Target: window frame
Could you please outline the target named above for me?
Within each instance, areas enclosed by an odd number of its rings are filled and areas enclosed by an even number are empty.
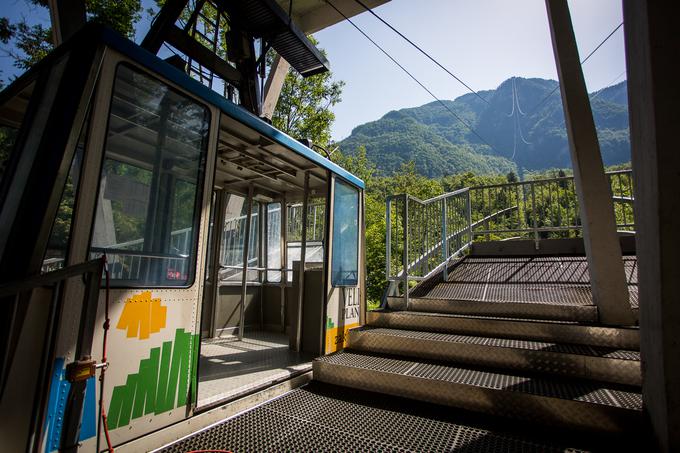
[[[332,192],[333,196],[332,205],[332,223],[330,231],[330,259],[328,264],[329,268],[329,286],[332,288],[359,288],[361,285],[361,252],[362,248],[361,237],[362,194],[363,190],[338,175],[334,174],[332,180]],[[356,251],[356,266],[357,272],[356,279],[356,283],[346,284],[337,284],[334,280],[334,273],[335,231],[337,198],[336,184],[342,184],[355,191],[356,191],[357,201],[356,222],[357,220]]]
[[[109,130],[114,103],[113,99],[119,70],[122,67],[126,67],[133,72],[140,74],[164,86],[169,90],[191,101],[205,109],[207,124],[206,146],[201,152],[196,189],[195,201],[192,216],[192,232],[191,249],[189,265],[186,282],[182,285],[154,284],[147,282],[143,284],[134,284],[135,280],[111,279],[111,287],[116,290],[135,289],[187,289],[193,287],[197,282],[196,277],[200,266],[199,257],[202,221],[202,208],[206,183],[214,175],[209,175],[209,168],[208,157],[211,151],[211,135],[215,120],[219,121],[219,115],[215,116],[210,105],[200,100],[195,96],[147,69],[128,60],[124,59],[113,63],[111,84],[107,88],[111,89],[107,94],[108,102],[105,127],[102,132],[103,136],[101,152],[101,159],[99,165],[98,181],[87,249],[87,254],[105,254],[106,252],[93,251],[93,241],[96,223],[96,211],[100,193],[102,189],[100,184],[107,156],[107,146],[109,138]]]

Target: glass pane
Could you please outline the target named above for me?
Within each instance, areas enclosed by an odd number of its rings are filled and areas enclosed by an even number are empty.
[[[281,203],[271,203],[267,205],[267,263],[266,267],[269,269],[281,267]],[[281,282],[281,271],[268,270],[266,280],[270,282]]]
[[[209,113],[207,109],[159,82],[126,66],[118,66],[107,133],[107,139],[91,250],[94,256],[104,252],[109,256],[112,284],[119,286],[183,286],[192,283],[196,262],[196,236],[198,225],[200,188],[203,182],[209,123]]]
[[[227,281],[242,282],[243,256],[247,218],[247,205],[245,197],[228,193],[227,198],[224,227],[220,255],[220,280]],[[253,201],[251,212],[251,223],[247,267],[252,268],[260,267],[259,254],[259,202]],[[247,281],[259,281],[259,270],[248,270],[247,275]]]
[[[333,286],[356,286],[358,282],[358,239],[359,191],[337,179],[336,178],[334,188],[332,262],[331,273]]]
[[[82,129],[74,156],[71,164],[58,209],[56,217],[51,230],[46,251],[44,257],[41,272],[44,273],[64,268],[70,236],[72,220],[76,195],[79,185],[78,186],[88,126],[87,120]]]
[[[35,87],[35,82],[31,82],[29,85],[22,89],[14,96],[5,100],[4,104],[0,105],[0,183],[5,174],[10,155],[13,149],[19,130],[23,123],[30,100]]]
[[[307,211],[307,238],[305,259],[306,263],[323,263],[324,253],[325,213],[326,200],[323,198],[310,198]],[[302,221],[302,203],[288,204],[287,247],[287,268],[291,270],[295,261],[300,261],[301,257]],[[292,282],[293,274],[292,270],[287,275],[288,282]]]
[[[13,148],[18,130],[12,127],[0,125],[0,182],[1,182],[5,173],[6,166],[9,159],[10,154]]]

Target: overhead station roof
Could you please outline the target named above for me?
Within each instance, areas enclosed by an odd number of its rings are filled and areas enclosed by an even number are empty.
[[[300,29],[289,18],[288,13],[273,0],[241,0],[237,2],[225,2],[225,6],[241,29],[246,30],[256,37],[265,39],[276,51],[283,58],[304,77],[310,76],[329,70],[329,64],[327,60],[311,43]]]
[[[311,34],[336,24],[344,20],[325,0],[293,0],[291,14],[293,21],[302,32],[306,34]],[[354,0],[329,0],[337,8],[350,18],[365,11],[365,9]],[[390,1],[391,0],[362,0],[363,3],[370,8],[374,8]],[[290,0],[276,0],[276,2],[287,14],[291,4]]]
[[[257,37],[263,38],[298,72],[304,77],[314,75],[329,70],[329,64],[326,58],[306,39],[306,35],[340,22],[343,18],[323,0],[264,0],[242,0],[235,2],[224,2],[224,7],[235,16],[240,27],[250,32]],[[331,0],[336,7],[345,13],[348,17],[366,11],[355,0]],[[374,0],[367,2],[367,6],[372,7],[385,3],[390,0]]]

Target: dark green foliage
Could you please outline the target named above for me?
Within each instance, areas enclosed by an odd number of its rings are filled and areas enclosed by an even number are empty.
[[[414,160],[418,174],[437,177],[469,171],[479,174],[505,173],[539,169],[570,166],[570,158],[559,89],[546,100],[540,103],[558,84],[552,80],[514,78],[518,106],[513,107],[513,79],[506,80],[495,90],[484,91],[479,94],[489,101],[489,106],[472,94],[466,94],[453,101],[444,101],[447,105],[476,129],[493,147],[485,144],[438,103],[434,102],[418,107],[389,112],[379,120],[357,126],[349,137],[339,143],[345,154],[352,154],[361,145],[365,146],[369,160],[375,163],[380,174],[388,175],[400,169],[403,163]],[[603,159],[607,166],[630,161],[627,107],[627,83],[623,82],[591,94],[594,117],[598,131]],[[523,143],[516,125],[517,120],[523,137],[531,144]]]
[[[52,28],[24,19],[12,24],[7,17],[0,17],[0,41],[4,44],[12,44],[11,48],[2,50],[13,59],[16,67],[23,69],[28,69],[43,58],[53,47]],[[134,38],[135,25],[141,18],[142,5],[140,0],[86,0],[87,20],[105,25],[119,32],[129,38]],[[47,8],[47,0],[28,0],[28,2],[40,7]]]

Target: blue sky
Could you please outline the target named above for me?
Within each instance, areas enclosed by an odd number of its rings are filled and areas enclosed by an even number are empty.
[[[544,0],[392,0],[375,11],[432,55],[475,90],[495,89],[502,81],[513,76],[557,79]],[[348,23],[341,23],[316,34],[322,48],[326,50],[335,78],[346,82],[341,103],[334,108],[336,119],[332,132],[333,139],[339,140],[347,136],[355,126],[377,119],[391,110],[421,105],[434,100]],[[352,20],[386,49],[441,99],[452,99],[468,92],[464,87],[412,48],[367,12]],[[582,59],[622,21],[621,0],[570,0],[569,6]],[[589,92],[624,79],[625,75],[618,77],[625,69],[623,32],[621,28],[583,67]],[[26,0],[2,0],[3,6],[0,16],[37,18],[46,22],[49,17],[44,9],[27,6]],[[1,57],[0,67],[4,79],[16,73],[9,58]],[[138,25],[138,42],[148,27],[148,18]],[[145,8],[151,2],[144,0]]]

